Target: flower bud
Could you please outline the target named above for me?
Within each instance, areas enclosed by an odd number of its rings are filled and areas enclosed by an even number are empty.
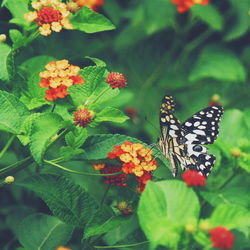
[[[122,88],[127,85],[126,82],[127,81],[123,74],[115,72],[110,73],[107,77],[106,80],[106,81],[113,89],[118,88]]]
[[[6,177],[4,182],[7,184],[9,184],[13,183],[15,179],[14,178],[13,176],[8,176]]]
[[[0,34],[0,42],[5,42],[7,38],[5,34]]]
[[[82,127],[87,127],[89,123],[90,123],[94,116],[94,112],[92,111],[90,111],[86,108],[78,110],[75,112],[74,113],[74,125]]]
[[[200,229],[206,231],[210,230],[211,226],[209,222],[205,220],[204,220],[200,222],[199,227]]]
[[[240,157],[241,155],[242,157],[242,153],[240,149],[238,148],[233,148],[231,151],[231,156],[235,157],[236,158]]]

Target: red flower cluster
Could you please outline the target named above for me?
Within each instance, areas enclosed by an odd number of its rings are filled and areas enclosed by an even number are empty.
[[[92,10],[97,11],[100,6],[104,5],[104,0],[72,0],[76,3],[77,3],[80,8],[84,7],[85,6],[86,6],[92,9]]]
[[[93,112],[90,111],[86,108],[78,110],[75,112],[74,113],[74,125],[82,127],[87,127],[88,125],[91,121],[93,117]]]
[[[123,75],[123,74],[115,72],[114,72],[112,73],[111,73],[107,76],[106,81],[113,89],[118,88],[122,88],[127,85],[126,83],[126,79]]]
[[[67,88],[73,85],[82,84],[84,83],[84,79],[80,76],[78,74],[80,70],[79,66],[70,65],[67,60],[60,60],[58,61],[52,61],[50,62],[45,66],[46,70],[42,72],[40,72],[41,82],[39,83],[41,88],[48,88],[48,90],[46,90],[46,95],[45,99],[49,101],[53,101],[55,99],[59,98],[63,98],[68,95]]]
[[[172,3],[176,4],[178,6],[177,9],[178,12],[181,13],[187,12],[193,5],[197,4],[206,5],[208,4],[210,0],[172,0]]]
[[[127,141],[126,141],[121,145],[116,145],[114,146],[114,150],[108,154],[108,158],[111,159],[116,159],[119,161],[118,162],[122,163],[122,171],[127,174],[134,174],[139,184],[138,185],[140,191],[143,191],[146,184],[148,180],[152,179],[152,172],[157,168],[156,164],[156,160],[152,159],[152,152],[150,149],[144,148],[143,144],[138,143],[134,143]]]
[[[206,182],[206,178],[201,174],[197,171],[193,170],[188,170],[182,174],[182,177],[185,182],[186,182],[187,186],[205,186]]]
[[[223,227],[219,226],[209,231],[211,236],[210,238],[213,243],[213,247],[215,248],[226,249],[231,249],[233,245],[234,241],[234,236],[230,231]]]
[[[116,186],[120,186],[127,187],[127,183],[125,183],[128,177],[127,174],[123,173],[122,173],[118,175],[108,176],[104,176],[106,185],[107,184],[113,184]],[[101,174],[112,174],[120,172],[122,172],[121,167],[119,166],[114,165],[98,164],[94,164],[92,165],[95,169],[96,170],[100,170]]]
[[[63,3],[58,0],[41,0],[39,1],[33,1],[31,4],[32,6],[36,11],[25,13],[24,18],[29,22],[36,21],[39,27],[40,34],[44,36],[48,36],[53,32],[51,31],[59,32],[61,31],[63,27],[67,29],[71,29],[73,28],[72,24],[69,23],[69,17],[70,13],[67,9],[67,5]]]

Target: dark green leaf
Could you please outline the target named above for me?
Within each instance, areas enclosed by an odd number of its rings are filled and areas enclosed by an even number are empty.
[[[71,180],[67,179],[64,177],[52,175],[35,175],[37,176],[30,177],[22,182],[17,184],[20,186],[30,189],[35,192],[45,201],[52,212],[56,216],[61,220],[68,224],[83,227],[95,212],[96,204],[93,198],[83,189],[78,185],[74,184]]]
[[[1,42],[0,45],[0,79],[4,81],[9,81],[11,77],[11,73],[9,67],[11,67],[7,64],[9,64],[10,57],[12,56],[11,51],[12,53],[11,47],[6,44]]]
[[[65,138],[67,145],[73,148],[77,148],[81,147],[84,142],[87,138],[88,135],[87,130],[88,129],[80,127],[76,127],[70,132],[66,134]]]
[[[23,219],[18,228],[17,236],[20,243],[24,246],[26,250],[53,250],[58,246],[66,244],[70,238],[73,231],[73,227],[64,223],[55,217],[39,213],[35,213]]]

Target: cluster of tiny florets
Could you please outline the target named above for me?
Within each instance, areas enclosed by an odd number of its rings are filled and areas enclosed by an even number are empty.
[[[80,109],[74,112],[74,125],[82,127],[87,127],[90,122],[91,122],[93,117],[93,113],[86,108],[82,108],[84,109]]]
[[[67,88],[73,85],[79,84],[83,84],[84,83],[84,79],[80,76],[78,74],[80,70],[81,69],[77,66],[76,66],[69,64],[68,60],[61,60],[57,61],[52,61],[50,62],[45,66],[46,70],[40,73],[41,80],[39,84],[43,88],[47,88],[46,93],[45,99],[49,101],[53,101],[55,99],[59,98],[63,98],[68,95]]]
[[[206,182],[206,178],[200,173],[198,171],[192,170],[188,170],[182,174],[182,177],[185,182],[187,185],[188,186],[205,186]]]
[[[62,28],[68,29],[72,29],[73,28],[72,24],[69,23],[69,19],[70,11],[67,10],[67,6],[63,3],[58,0],[42,0],[38,1],[33,1],[31,4],[32,6],[36,11],[25,13],[24,18],[28,21],[30,22],[35,21],[39,27],[39,31],[41,35],[46,36],[51,35],[52,31],[59,32],[63,29]]]
[[[106,80],[106,81],[113,89],[118,88],[122,88],[127,85],[126,83],[127,81],[125,77],[124,78],[123,74],[115,72],[110,73],[107,77]]]
[[[195,4],[206,5],[208,4],[210,0],[172,0],[172,4],[173,2],[176,6],[177,4],[177,10],[179,13],[183,13],[188,11],[191,7],[195,5]]]
[[[73,2],[78,3],[76,4],[80,7],[78,8],[81,8],[85,6],[89,7],[90,8],[95,11],[97,11],[100,6],[104,5],[104,0],[73,0]]]
[[[209,229],[210,235],[210,240],[212,241],[213,245],[214,248],[227,249],[231,249],[233,245],[234,241],[234,234],[230,231],[227,229],[221,226],[219,226],[214,228],[210,230]]]

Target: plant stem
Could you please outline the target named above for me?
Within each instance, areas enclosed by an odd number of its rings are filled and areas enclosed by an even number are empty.
[[[15,137],[15,135],[12,135],[9,139],[4,147],[0,153],[0,158],[4,157],[3,156],[6,152],[10,146],[13,141]]]
[[[56,105],[55,103],[54,103],[51,110],[51,113],[53,113],[55,109]]]
[[[58,164],[52,161],[46,160],[43,161],[46,163],[52,165],[63,170],[68,172],[82,175],[91,176],[113,176],[121,174],[121,172],[117,172],[112,174],[98,174],[85,172],[81,172],[70,169],[69,169]]]
[[[121,248],[132,247],[141,245],[149,243],[149,241],[143,241],[145,242],[141,242],[132,244],[123,245],[109,246],[92,246],[95,248],[105,249],[106,247],[106,249],[113,248]]]
[[[106,92],[111,88],[109,87],[106,88],[97,96],[95,100],[91,102],[93,104]]]

